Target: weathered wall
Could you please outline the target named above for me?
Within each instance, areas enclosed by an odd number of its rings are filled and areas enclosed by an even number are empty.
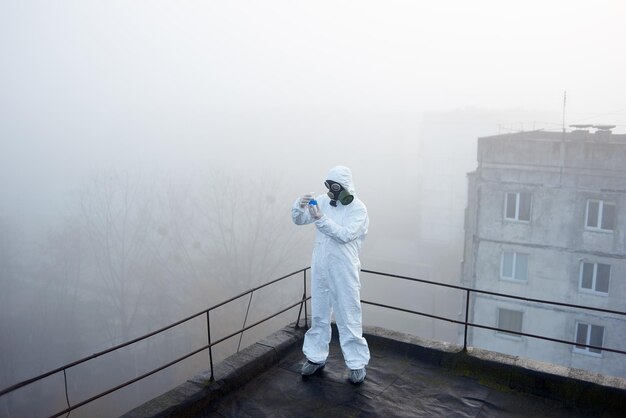
[[[466,259],[473,256],[473,261],[464,263],[464,280],[476,288],[529,297],[622,311],[626,311],[626,249],[626,142],[622,136],[614,136],[614,142],[601,142],[594,134],[564,137],[559,133],[525,133],[478,139],[478,167],[475,184],[470,181],[468,214],[476,217],[466,223]],[[523,331],[565,340],[574,340],[577,321],[605,326],[604,347],[621,348],[626,337],[626,318],[614,320],[607,314],[573,313],[570,308],[546,309],[520,302],[482,297],[474,302],[474,322],[497,327],[497,307],[524,311]],[[478,347],[605,373],[611,375],[626,376],[626,356],[604,352],[600,358],[574,352],[571,345],[554,343],[526,337],[518,338],[499,334],[486,330],[474,330],[472,343]],[[580,266],[582,260],[611,264],[611,276],[608,296],[579,290]],[[616,225],[613,231],[596,231],[585,228],[585,212],[588,199],[601,199],[616,203]],[[505,192],[527,192],[532,194],[531,222],[517,222],[504,219]],[[500,278],[501,251],[514,251],[529,254],[527,281],[514,281]]]

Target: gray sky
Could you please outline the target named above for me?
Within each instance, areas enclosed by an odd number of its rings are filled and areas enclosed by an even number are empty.
[[[496,1],[492,0],[420,2],[410,1],[183,1],[1,1],[1,8],[3,78],[3,110],[14,109],[11,116],[20,116],[35,100],[39,105],[32,111],[57,109],[56,117],[70,110],[85,113],[133,113],[143,110],[147,117],[167,109],[207,111],[215,108],[363,106],[447,109],[462,106],[560,108],[563,89],[570,91],[570,114],[586,117],[623,108],[624,84],[620,78],[626,66],[624,53],[626,6],[623,1]],[[125,120],[130,126],[139,121]]]
[[[409,160],[422,112],[474,107],[485,109],[528,109],[561,114],[564,90],[568,92],[566,123],[617,123],[620,131],[626,131],[626,56],[623,52],[626,35],[626,2],[621,0],[581,1],[544,1],[448,0],[433,2],[403,1],[60,1],[0,0],[0,185],[12,207],[36,203],[33,196],[58,192],[90,170],[105,167],[142,167],[180,170],[215,162],[244,166],[259,162],[289,168],[296,177],[300,169],[316,169],[321,174],[338,162],[363,170],[381,163],[399,164],[389,148],[391,144]],[[552,129],[559,129],[561,120],[540,121]]]

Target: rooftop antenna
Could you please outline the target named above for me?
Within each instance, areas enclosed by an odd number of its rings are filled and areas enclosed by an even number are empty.
[[[565,154],[565,137],[566,133],[565,122],[566,95],[566,91],[564,91],[563,98],[562,122],[562,132],[560,144],[560,153],[559,176],[559,186],[563,185],[562,184],[562,180],[564,164]]]
[[[563,100],[562,120],[562,132],[565,133],[565,117],[566,99],[566,91],[564,91]]]

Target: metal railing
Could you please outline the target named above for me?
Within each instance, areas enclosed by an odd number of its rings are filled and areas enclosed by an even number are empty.
[[[311,298],[307,294],[307,272],[311,267],[306,267],[239,294],[216,305],[157,330],[127,342],[94,354],[19,383],[0,391],[0,397],[41,380],[49,376],[59,373],[63,373],[67,408],[51,416],[56,417],[66,414],[78,408],[163,370],[205,350],[209,352],[210,380],[214,380],[213,371],[213,347],[239,334],[238,352],[244,332],[296,307],[300,306],[295,326],[298,327],[304,308],[305,327],[308,327],[307,301]],[[144,374],[76,404],[71,404],[67,387],[67,370],[96,358],[144,340],[178,326],[206,314],[207,344],[194,350],[187,354]],[[613,348],[585,344],[539,335],[521,332],[470,322],[469,319],[471,294],[481,294],[541,304],[579,309],[605,313],[626,317],[626,312],[517,296],[447,284],[404,276],[363,269],[360,272],[458,290],[465,292],[465,317],[463,321],[436,315],[365,300],[360,301],[365,304],[417,315],[458,324],[464,326],[464,336],[463,351],[467,350],[467,337],[468,329],[472,327],[497,331],[503,331],[507,333],[581,347],[592,348],[626,355],[626,351]],[[303,291],[301,299],[254,323],[247,325],[248,316],[254,292],[281,281],[300,274],[303,276]],[[211,340],[211,323],[210,312],[247,295],[250,296],[242,328],[215,341]]]
[[[306,267],[239,294],[202,311],[142,336],[49,371],[35,377],[20,382],[0,391],[0,397],[37,382],[58,373],[63,373],[63,378],[67,408],[50,416],[57,417],[69,413],[74,410],[163,370],[205,350],[209,351],[210,381],[214,380],[213,369],[213,347],[239,334],[240,338],[237,348],[238,353],[244,332],[296,307],[300,306],[295,324],[296,329],[299,325],[303,308],[304,314],[305,327],[308,327],[308,315],[306,301],[311,298],[307,294],[307,271],[311,267]],[[69,396],[67,378],[67,370],[96,358],[134,344],[188,322],[206,314],[207,344],[159,367],[85,400],[72,404]],[[254,292],[299,274],[303,275],[303,289],[302,298],[278,311],[252,324],[246,325]],[[241,298],[250,295],[242,328],[215,341],[211,341],[211,325],[210,312]]]
[[[464,326],[464,335],[463,350],[467,351],[467,337],[468,329],[471,327],[504,332],[517,335],[582,347],[595,349],[622,354],[626,354],[626,351],[618,349],[581,343],[580,342],[564,340],[545,336],[521,332],[469,322],[469,316],[470,296],[472,293],[481,294],[535,303],[579,309],[612,314],[624,317],[626,320],[626,312],[559,302],[545,300],[511,295],[496,292],[474,289],[456,285],[445,284],[432,281],[362,269],[361,272],[426,284],[442,287],[460,290],[465,292],[465,316],[464,321],[448,318],[426,313],[363,300],[362,303],[394,310],[418,315],[462,325]]]

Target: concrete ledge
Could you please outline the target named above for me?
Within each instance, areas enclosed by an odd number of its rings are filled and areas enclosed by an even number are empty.
[[[504,391],[520,391],[559,401],[569,406],[585,410],[601,404],[605,413],[623,416],[623,406],[626,402],[626,379],[607,376],[474,348],[464,352],[460,345],[428,340],[378,327],[364,327],[364,334],[373,349],[383,352],[388,350],[399,354],[417,358],[455,373],[474,378],[483,384]],[[276,364],[291,350],[302,343],[305,328],[296,328],[291,324],[226,359],[214,368],[214,381],[210,381],[210,371],[205,371],[170,391],[123,415],[127,418],[148,417],[181,417],[194,416],[215,399],[242,385]],[[337,338],[337,330],[333,323],[333,338]]]
[[[214,367],[214,381],[210,380],[210,370],[204,372],[158,397],[122,415],[126,418],[165,417],[182,417],[193,416],[209,404],[214,399],[247,382],[279,362],[287,352],[302,342],[305,332],[303,328],[295,328],[295,322],[233,355],[229,357]]]
[[[623,406],[626,402],[626,379],[561,366],[470,347],[465,353],[459,345],[428,340],[378,327],[364,327],[364,333],[367,339],[379,347],[385,347],[410,355],[416,356],[423,360],[460,374],[476,378],[483,383],[505,391],[516,390],[560,401],[569,406],[588,409],[595,405],[604,405],[605,411],[618,412],[623,413]]]

